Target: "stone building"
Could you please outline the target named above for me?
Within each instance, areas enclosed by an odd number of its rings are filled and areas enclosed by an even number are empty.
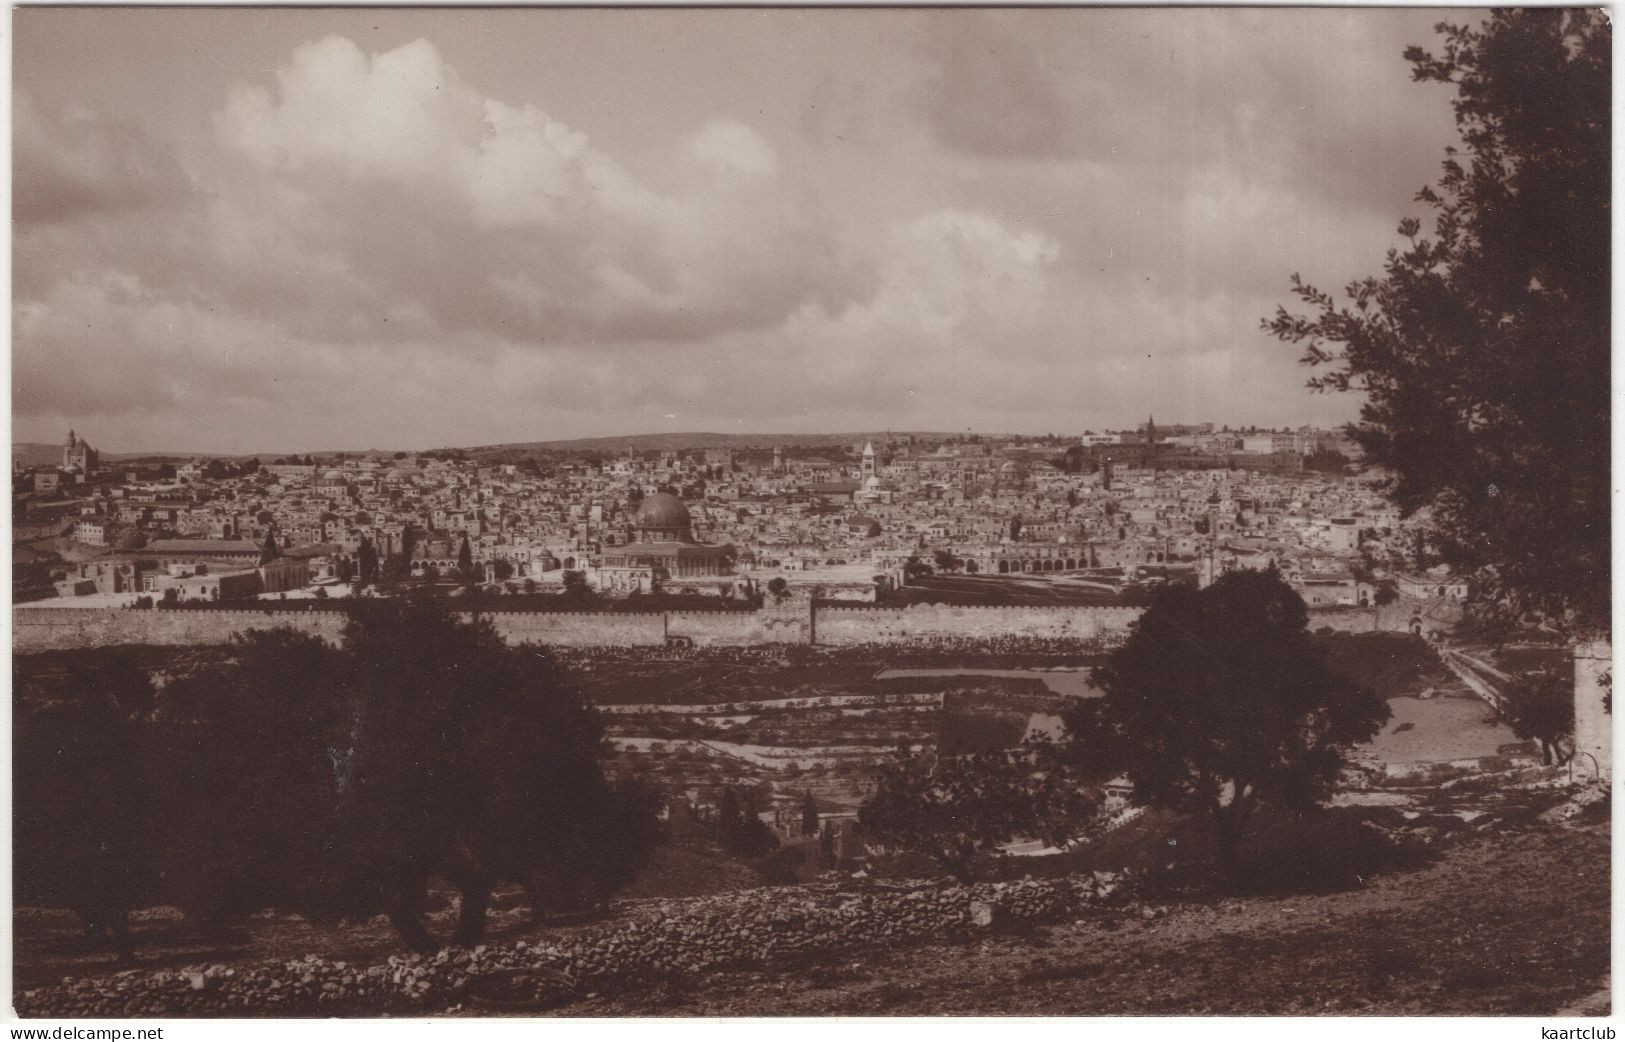
[[[733,576],[735,568],[735,551],[733,546],[716,546],[698,542],[693,536],[691,512],[678,497],[665,493],[658,493],[644,498],[639,506],[634,523],[636,539],[622,546],[604,549],[598,571],[598,588],[616,592],[651,591],[665,582]]]
[[[87,478],[95,475],[99,465],[99,453],[86,442],[79,439],[71,429],[63,446],[61,470],[82,478]]]

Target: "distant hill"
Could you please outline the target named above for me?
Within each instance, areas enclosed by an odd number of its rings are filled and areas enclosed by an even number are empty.
[[[908,438],[939,441],[956,435],[944,432],[904,431],[874,431],[818,434],[748,434],[709,432],[689,432],[633,435],[511,443],[467,447],[460,450],[473,454],[540,452],[618,452],[629,447],[636,451],[687,451],[704,448],[722,448],[738,450],[796,446],[834,447],[851,445],[870,440],[880,443]],[[996,438],[1000,435],[983,435]]]
[[[25,466],[43,466],[62,460],[62,447],[58,445],[50,445],[42,443],[22,442],[13,442],[12,453],[13,460]]]
[[[390,457],[394,450],[369,449],[365,450],[319,450],[308,453],[274,452],[231,453],[190,452],[101,452],[101,458],[108,462],[118,461],[129,464],[183,463],[196,459],[217,459],[228,461],[257,458],[265,462],[292,455],[309,455],[319,458],[329,458],[342,455],[352,458],[365,457]],[[12,446],[12,459],[24,466],[46,466],[61,462],[62,445],[27,442],[14,442]]]
[[[455,451],[478,457],[518,456],[530,453],[619,453],[630,446],[634,451],[680,452],[706,448],[741,450],[796,446],[824,448],[844,447],[872,440],[878,445],[911,437],[919,440],[940,441],[957,435],[952,432],[909,431],[854,432],[797,434],[694,432],[624,435],[469,446],[444,446],[431,450],[411,450],[412,455],[422,451]],[[330,458],[341,455],[352,457],[390,457],[396,449],[350,449],[295,452],[220,453],[216,452],[102,452],[102,458],[108,462],[175,463],[198,459],[242,460],[256,457],[264,462],[291,455]],[[46,466],[61,460],[60,444],[13,442],[12,458],[24,466]],[[983,438],[998,439],[1008,435],[982,434]]]

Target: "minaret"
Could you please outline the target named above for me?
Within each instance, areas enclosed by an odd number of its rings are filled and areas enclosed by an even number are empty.
[[[773,452],[773,459],[772,468],[775,473],[782,472],[783,468],[782,451],[782,446],[775,446]]]
[[[862,476],[866,479],[876,474],[876,465],[875,452],[871,441],[866,443],[862,457]]]

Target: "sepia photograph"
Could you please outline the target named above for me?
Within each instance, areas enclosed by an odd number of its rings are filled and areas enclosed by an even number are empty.
[[[899,1018],[1519,1018],[1611,1039],[1611,11],[1552,7],[151,7],[22,5],[11,8],[11,896],[8,1021],[150,1032],[36,1037],[168,1039],[152,1022],[337,1018],[422,1027],[497,1018]]]

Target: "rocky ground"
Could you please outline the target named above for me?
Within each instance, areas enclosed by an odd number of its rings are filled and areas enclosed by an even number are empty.
[[[1609,832],[1606,824],[1542,827],[1463,843],[1421,870],[1376,879],[1363,889],[1329,894],[1223,899],[1196,898],[1136,909],[971,942],[882,952],[793,972],[734,972],[674,981],[646,994],[593,995],[557,1011],[580,1016],[680,1015],[684,1016],[1045,1015],[1197,1014],[1548,1015],[1567,1009],[1605,1010],[1609,965]]]
[[[21,951],[19,987],[45,987],[18,997],[41,1012],[72,1013],[62,1002],[124,1000],[149,990],[177,1015],[218,1015],[271,987],[264,1014],[526,1015],[607,1016],[1282,1014],[1430,1014],[1547,1015],[1606,1007],[1609,960],[1609,813],[1604,799],[1564,815],[1504,812],[1476,819],[1451,834],[1426,826],[1429,851],[1423,860],[1333,889],[1229,896],[1182,878],[1139,873],[1115,897],[1065,909],[1046,896],[1075,885],[1065,880],[1005,884],[1006,922],[965,927],[975,893],[895,900],[826,886],[724,892],[707,898],[629,901],[609,920],[577,927],[527,925],[519,909],[498,912],[489,949],[432,962],[388,958],[387,926],[324,928],[304,923],[256,922],[236,950],[161,956],[164,965],[114,976],[85,964],[68,984]],[[579,984],[539,1005],[468,999],[447,979],[493,979],[507,967],[555,965],[557,952],[567,952]],[[1563,793],[1543,789],[1523,811],[1562,803]],[[299,947],[324,958],[291,959]],[[329,1003],[329,985],[346,997]]]

